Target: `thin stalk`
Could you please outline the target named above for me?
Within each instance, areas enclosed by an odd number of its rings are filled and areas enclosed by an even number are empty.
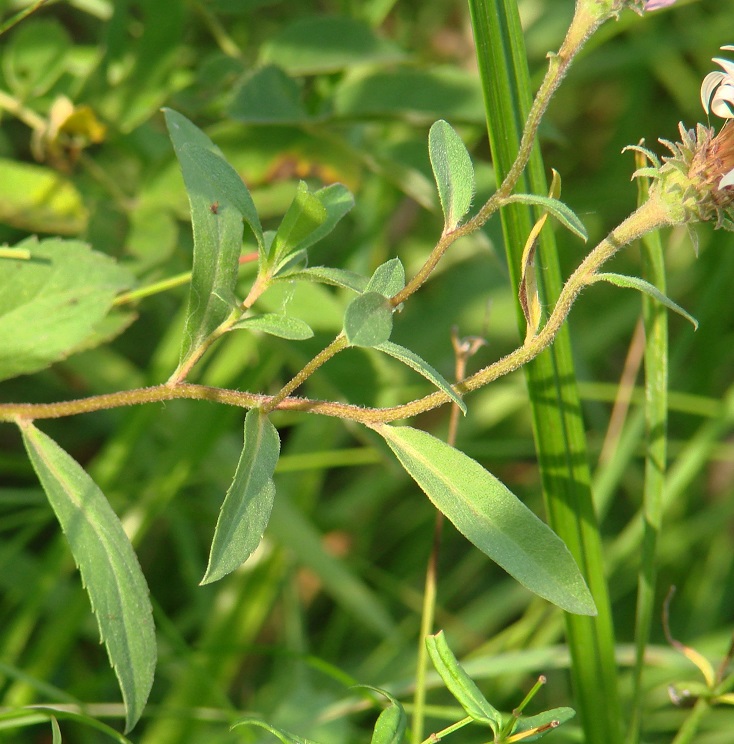
[[[642,689],[642,680],[646,648],[649,641],[655,610],[655,593],[657,576],[656,559],[657,544],[661,530],[667,459],[668,355],[668,328],[666,307],[647,295],[643,295],[643,312],[646,340],[645,353],[645,403],[646,437],[645,480],[642,511],[644,519],[641,566],[639,571],[635,631],[636,652],[632,699],[632,708],[627,734],[627,744],[638,744],[640,740],[644,697]],[[659,234],[655,231],[646,235],[642,241],[643,277],[665,294],[666,282],[663,249]],[[647,195],[644,187],[640,197],[644,199]]]

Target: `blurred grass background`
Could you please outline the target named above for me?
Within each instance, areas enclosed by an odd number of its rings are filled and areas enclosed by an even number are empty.
[[[440,233],[441,220],[431,181],[426,145],[429,124],[442,117],[459,129],[477,164],[480,203],[494,186],[465,3],[457,1],[215,0],[208,2],[79,0],[48,5],[1,39],[0,241],[12,245],[28,234],[77,236],[132,267],[142,286],[190,269],[191,241],[185,192],[158,108],[170,105],[206,129],[246,180],[268,228],[278,223],[301,177],[315,184],[342,181],[355,192],[357,206],[335,233],[311,252],[315,262],[366,272],[397,254],[410,272],[418,267]],[[366,740],[375,713],[348,687],[353,681],[387,687],[408,700],[425,565],[433,522],[432,508],[368,431],[327,419],[278,414],[283,441],[274,514],[259,553],[240,571],[213,586],[199,587],[217,512],[241,448],[243,412],[183,401],[46,422],[41,427],[88,468],[133,536],[156,608],[160,662],[148,712],[130,738],[143,744],[270,741],[267,734],[227,726],[247,712],[325,744]],[[697,333],[677,315],[670,318],[670,468],[660,556],[660,595],[677,584],[671,619],[674,635],[719,662],[731,636],[734,485],[732,431],[732,325],[728,308],[734,253],[729,234],[698,226],[698,258],[684,230],[664,234],[670,296],[701,322]],[[628,11],[604,26],[575,64],[541,128],[545,162],[563,175],[563,199],[583,218],[593,244],[635,207],[632,158],[619,150],[642,139],[663,155],[656,138],[676,139],[678,122],[704,121],[698,86],[734,25],[734,9],[717,0],[679,1],[673,9],[641,18]],[[12,427],[0,428],[0,706],[5,710],[36,702],[96,702],[89,713],[114,719],[119,694],[71,559]],[[627,413],[611,417],[624,369],[639,364],[640,297],[598,284],[578,301],[570,320],[585,409],[597,505],[602,519],[619,652],[623,705],[631,667],[644,442],[639,389],[632,389]],[[541,672],[550,680],[537,705],[572,705],[560,612],[532,597],[457,535],[447,530],[441,559],[438,622],[493,704],[510,711]],[[397,318],[395,340],[409,346],[449,377],[453,370],[450,328],[489,340],[472,363],[476,369],[519,344],[497,219],[480,233],[455,244],[434,278]],[[0,384],[2,401],[54,401],[165,381],[177,362],[186,288],[144,299],[135,309],[137,318],[114,343],[78,354],[45,372]],[[297,344],[241,333],[221,342],[193,375],[199,383],[273,392],[339,330],[347,297],[338,291],[301,285],[266,294],[263,309],[287,308],[317,330],[315,339]],[[542,506],[523,378],[516,373],[471,396],[457,442],[540,513]],[[308,395],[387,406],[427,392],[421,378],[381,357],[352,349],[332,361],[307,384]],[[694,667],[666,647],[659,623],[652,637],[644,729],[646,742],[669,742],[686,714],[669,703],[666,685],[696,678]],[[534,80],[540,82],[547,52],[558,47],[573,10],[572,0],[527,0],[520,5]],[[90,109],[86,125],[59,137],[44,127],[60,95]],[[715,710],[696,741],[729,744],[733,714]],[[575,237],[558,231],[561,262],[569,272],[586,251]],[[48,742],[46,725],[2,733],[9,741]],[[65,722],[65,742],[97,742],[102,734]],[[424,415],[415,424],[444,435],[448,409]],[[633,246],[615,261],[614,271],[639,273],[639,255]],[[579,741],[579,730],[568,724],[551,735],[558,742]],[[466,743],[486,741],[486,733],[468,728],[458,735]],[[439,690],[428,697],[436,707],[454,704]],[[438,708],[431,731],[449,722]]]

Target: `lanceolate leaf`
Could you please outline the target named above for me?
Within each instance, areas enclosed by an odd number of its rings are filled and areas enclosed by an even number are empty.
[[[277,431],[268,418],[257,409],[252,409],[246,414],[244,430],[244,445],[232,484],[225,497],[217,523],[209,557],[209,563],[201,583],[206,584],[217,580],[239,567],[251,554],[259,544],[270,517],[275,493],[272,477],[279,456],[280,442]]]
[[[317,742],[297,736],[258,719],[248,717],[239,720],[232,725],[231,730],[243,726],[255,726],[266,730],[275,736],[283,744],[317,744]]]
[[[83,347],[90,348],[100,342],[103,337],[100,333],[106,326],[111,336],[116,335],[114,322],[108,327],[106,322],[115,297],[120,291],[130,288],[134,282],[132,275],[108,256],[96,252],[83,242],[53,238],[40,241],[30,237],[18,246],[18,250],[30,252],[30,259],[3,259],[0,269],[0,380],[42,369]],[[121,331],[126,326],[122,325],[116,331]]]
[[[540,206],[551,214],[572,232],[581,238],[586,241],[588,237],[586,230],[582,222],[568,206],[556,199],[548,197],[528,194],[516,194],[507,198],[505,203],[511,203],[513,202],[536,205]]]
[[[302,246],[327,222],[328,216],[327,209],[317,195],[309,191],[307,183],[300,181],[296,194],[277,231],[270,249],[270,265],[276,265],[289,253]]]
[[[194,257],[186,323],[183,336],[181,359],[182,363],[202,345],[211,334],[231,313],[230,305],[222,299],[234,294],[243,233],[242,212],[228,200],[220,201],[222,194],[218,185],[202,167],[200,148],[216,153],[216,148],[209,138],[182,115],[165,108],[165,116],[173,146],[180,164],[190,204],[194,243]],[[223,160],[222,171],[227,167]]]
[[[304,269],[296,273],[288,275],[288,280],[304,279],[323,283],[362,293],[365,289],[369,280],[363,276],[351,271],[328,267],[317,266]]]
[[[459,407],[462,412],[466,414],[466,405],[443,376],[423,359],[410,350],[395,343],[389,341],[385,341],[374,348],[386,353],[407,365],[423,376],[448,395]]]
[[[119,520],[100,490],[78,463],[48,437],[28,422],[20,425],[27,452],[65,535],[80,572],[99,626],[100,634],[119,682],[126,710],[126,731],[130,730],[140,718],[152,685],[156,659],[155,635],[147,586],[134,552]]]
[[[356,685],[360,688],[366,688],[384,696],[390,701],[390,705],[381,712],[376,722],[370,744],[402,744],[407,724],[407,718],[400,702],[385,690],[368,685]]]
[[[457,660],[447,643],[443,631],[426,637],[426,646],[434,666],[449,690],[465,710],[474,720],[487,723],[496,734],[502,723],[502,716],[486,699],[477,686]]]
[[[222,157],[206,147],[194,144],[187,144],[182,147],[185,154],[200,171],[202,177],[210,182],[213,190],[218,196],[214,208],[215,212],[219,210],[224,202],[231,204],[240,214],[249,225],[262,251],[264,247],[263,232],[257,211],[249,191],[239,175]],[[208,209],[212,212],[212,203]]]
[[[613,273],[599,273],[592,276],[590,282],[602,281],[606,281],[619,287],[635,289],[648,295],[662,304],[666,307],[680,315],[690,322],[697,331],[698,327],[698,322],[694,317],[664,294],[652,284],[640,278],[626,275],[621,275]]]
[[[304,340],[313,337],[313,330],[302,320],[288,316],[272,313],[261,315],[240,319],[231,329],[239,329],[246,328],[260,331],[278,337],[293,340]]]
[[[320,202],[326,211],[326,218],[322,224],[296,245],[297,249],[305,249],[318,242],[331,233],[338,223],[354,206],[354,198],[350,191],[343,185],[339,183],[335,183],[316,191],[314,195]]]
[[[575,716],[575,712],[572,708],[564,707],[560,707],[545,711],[537,715],[526,717],[521,717],[513,730],[513,735],[539,728],[545,729],[538,733],[531,734],[521,740],[523,743],[535,741],[541,738],[552,731],[559,725],[571,719]]]
[[[443,211],[446,231],[454,229],[469,210],[474,191],[474,172],[470,157],[460,137],[446,121],[440,120],[432,125],[429,134],[429,153]]]
[[[592,615],[596,612],[593,600],[570,553],[559,537],[498,480],[468,456],[425,432],[411,428],[382,425],[373,428],[384,438],[403,466],[437,507],[472,543],[531,591],[572,613]]]

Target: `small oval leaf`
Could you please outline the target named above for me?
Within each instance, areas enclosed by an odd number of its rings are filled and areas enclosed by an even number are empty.
[[[259,544],[270,517],[275,493],[272,477],[280,453],[280,441],[277,431],[268,418],[257,409],[251,409],[245,417],[244,432],[244,444],[232,484],[222,504],[211,547],[208,566],[200,584],[206,584],[218,580],[240,566],[251,554]]]
[[[429,132],[429,155],[444,215],[445,231],[453,230],[469,210],[474,192],[474,171],[470,156],[461,139],[452,127],[445,120],[439,120],[433,124]]]
[[[364,290],[366,292],[376,292],[388,298],[390,298],[402,290],[405,286],[405,271],[401,261],[397,258],[393,258],[377,267]]]
[[[156,642],[148,589],[136,556],[119,520],[101,491],[79,464],[50,438],[28,422],[21,422],[20,427],[28,455],[60,524],[80,572],[112,666],[118,679],[126,711],[126,734],[141,717],[152,685],[156,661]]]
[[[408,427],[378,425],[373,427],[386,441],[406,470],[440,511],[477,547],[528,589],[569,612],[587,615],[597,614],[592,597],[574,560],[563,541],[496,478],[470,457],[425,432]]]
[[[344,331],[348,341],[352,346],[371,347],[377,346],[388,340],[392,331],[392,317],[393,309],[385,295],[375,292],[366,292],[353,300],[346,310],[344,320]]]

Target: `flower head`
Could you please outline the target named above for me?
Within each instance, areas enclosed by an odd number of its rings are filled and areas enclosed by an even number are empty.
[[[729,119],[734,117],[732,106],[734,102],[734,63],[728,60],[720,58],[712,59],[723,68],[724,72],[718,71],[711,72],[704,78],[701,88],[701,101],[706,114],[710,111],[719,117]],[[734,51],[734,45],[721,46],[721,50]]]

